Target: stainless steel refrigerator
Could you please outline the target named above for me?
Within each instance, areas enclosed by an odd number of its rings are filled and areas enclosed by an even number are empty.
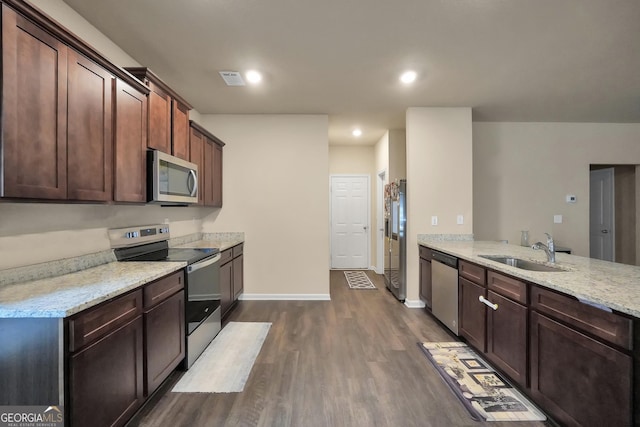
[[[388,184],[385,188],[385,245],[384,268],[385,283],[387,288],[392,292],[397,299],[403,302],[406,297],[406,278],[407,274],[406,269],[406,227],[407,223],[406,218],[406,180],[402,179]]]

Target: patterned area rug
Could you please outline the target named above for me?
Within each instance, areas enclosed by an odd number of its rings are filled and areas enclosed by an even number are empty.
[[[425,342],[418,345],[456,395],[467,409],[475,420],[482,421],[546,421],[545,415],[534,406],[530,401],[514,388],[481,358],[464,343],[456,342]]]
[[[215,338],[193,365],[180,379],[171,392],[194,393],[229,393],[242,391],[271,326],[270,322],[229,322]]]
[[[368,277],[365,272],[361,271],[345,271],[344,273],[347,280],[348,284],[351,289],[376,289],[375,285],[371,281]]]

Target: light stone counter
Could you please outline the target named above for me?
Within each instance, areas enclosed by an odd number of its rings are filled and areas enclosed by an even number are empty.
[[[176,271],[186,267],[186,262],[113,262],[60,276],[0,286],[0,318],[26,318],[67,317]]]
[[[238,239],[222,240],[200,240],[189,243],[183,244],[176,247],[181,248],[219,248],[221,252],[232,247],[244,242],[244,239]]]
[[[522,258],[546,263],[546,254],[541,250],[535,250],[525,247],[496,242],[478,241],[445,241],[431,240],[419,237],[419,244],[457,257],[524,280],[533,283],[571,295],[583,301],[598,304],[640,318],[640,267],[598,260],[560,253],[556,253],[556,266],[566,270],[558,272],[540,272],[521,269],[479,257],[479,255],[498,255]]]

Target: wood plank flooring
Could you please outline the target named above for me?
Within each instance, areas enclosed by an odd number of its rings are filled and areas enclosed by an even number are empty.
[[[169,391],[182,373],[175,373],[166,386],[166,392],[154,398],[129,425],[134,426],[251,426],[304,427],[343,426],[348,427],[397,426],[480,426],[489,424],[474,421],[418,348],[417,343],[424,341],[449,341],[453,339],[443,327],[421,309],[410,309],[398,302],[384,286],[383,277],[367,271],[378,290],[349,290],[342,271],[331,271],[331,301],[240,301],[227,321],[249,321],[272,322],[271,328],[243,392],[224,394],[174,393]],[[511,423],[501,422],[499,426],[542,426],[551,424],[529,422]]]

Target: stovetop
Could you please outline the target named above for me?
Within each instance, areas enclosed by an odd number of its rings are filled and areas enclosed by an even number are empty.
[[[124,248],[119,248],[114,250],[116,256],[119,261],[163,261],[167,262],[176,261],[185,262],[191,264],[212,256],[216,255],[220,252],[218,248],[168,248],[166,241]]]

